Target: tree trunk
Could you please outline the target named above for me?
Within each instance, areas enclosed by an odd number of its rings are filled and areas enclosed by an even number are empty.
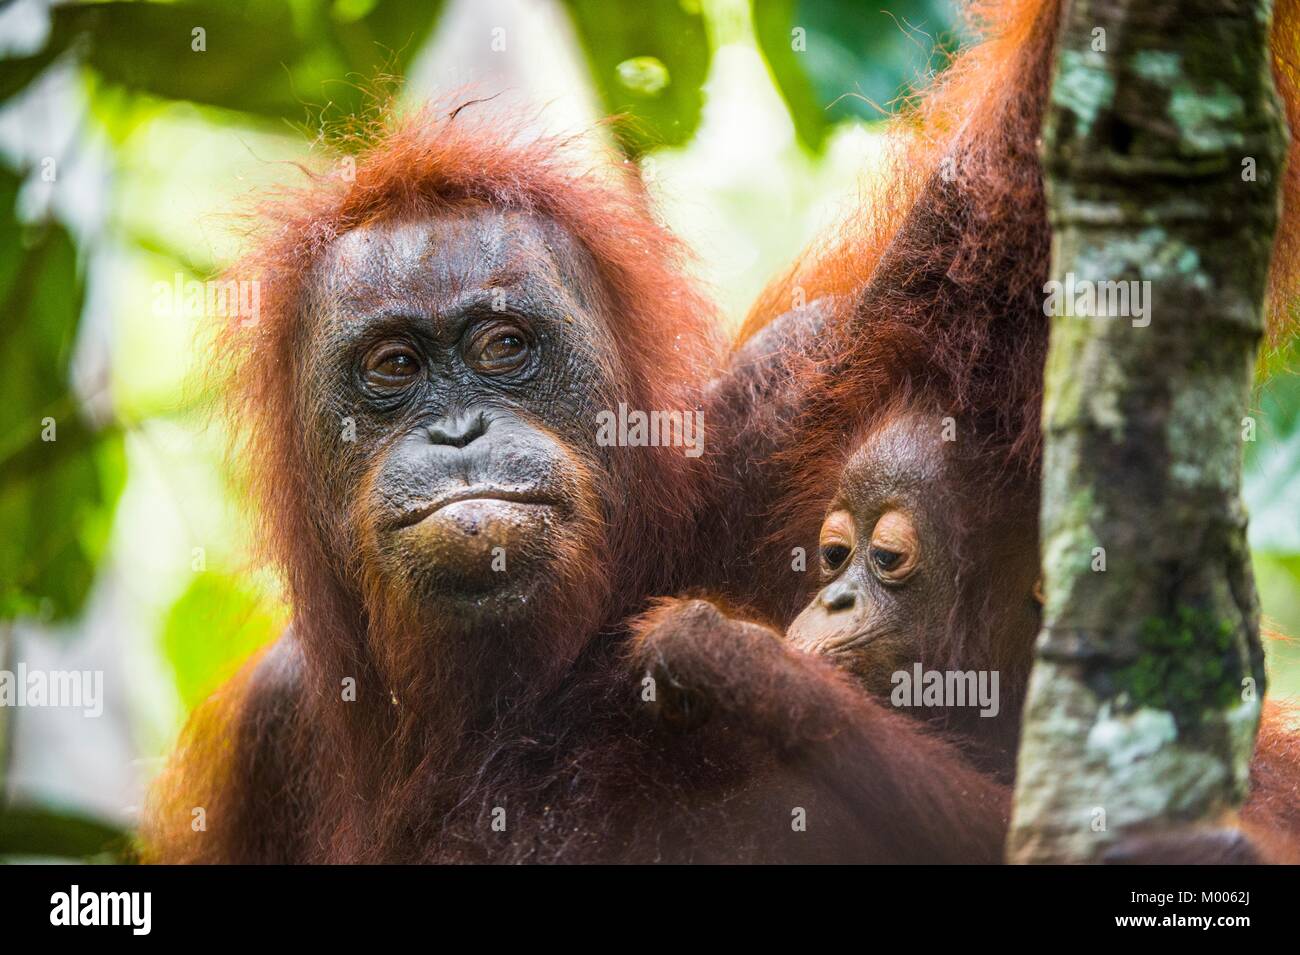
[[[1265,284],[1276,219],[1285,132],[1268,67],[1269,0],[1078,0],[1066,14],[1044,135],[1044,163],[1053,229],[1052,338],[1046,373],[1042,554],[1047,600],[1025,715],[1008,857],[1015,862],[1103,861],[1120,839],[1157,834],[1188,823],[1227,827],[1245,792],[1264,685],[1263,658],[1240,486],[1240,464],[1253,367],[1262,333]]]

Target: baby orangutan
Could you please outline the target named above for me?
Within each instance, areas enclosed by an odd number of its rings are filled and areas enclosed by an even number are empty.
[[[1036,494],[1011,482],[991,487],[987,472],[982,481],[961,443],[978,444],[935,414],[891,412],[869,429],[848,455],[820,532],[821,588],[790,625],[786,636],[795,647],[824,658],[849,674],[869,692],[952,733],[975,764],[1008,782],[1013,776],[1022,705],[1041,616]],[[1285,708],[1267,704],[1251,768],[1252,791],[1240,818],[1252,848],[1178,840],[1159,846],[1127,846],[1121,854],[1145,861],[1229,861],[1236,858],[1296,862],[1300,821],[1300,736],[1288,726]],[[944,686],[980,687],[962,699],[940,694],[933,705],[915,706],[916,668],[930,675],[939,670]],[[992,706],[982,691],[993,688]]]
[[[869,427],[847,458],[818,540],[821,589],[789,627],[788,637],[797,648],[821,655],[849,673],[871,693],[910,706],[917,671],[968,671],[975,683],[996,695],[970,693],[961,706],[918,706],[913,712],[980,741],[972,757],[1005,777],[1013,770],[1019,709],[1039,621],[1036,502],[1029,490],[1009,485],[995,494],[971,481],[954,421],[930,413],[888,414]]]

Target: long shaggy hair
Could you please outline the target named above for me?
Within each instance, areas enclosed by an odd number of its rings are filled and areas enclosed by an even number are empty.
[[[1043,308],[1044,286],[1050,275],[1050,232],[1038,150],[1065,0],[992,0],[968,4],[969,27],[981,39],[965,50],[890,124],[885,173],[866,184],[864,197],[829,238],[821,238],[762,294],[741,331],[739,348],[799,302],[820,302],[826,328],[811,356],[788,369],[807,401],[801,415],[771,425],[782,430],[782,488],[768,522],[779,529],[762,547],[774,561],[761,576],[770,582],[793,579],[781,565],[793,546],[811,547],[848,454],[883,421],[908,409],[955,419],[958,439],[946,448],[964,485],[956,490],[961,529],[956,542],[961,599],[951,612],[948,632],[933,635],[930,664],[941,667],[1014,660],[1016,679],[1027,678],[1031,633],[1015,647],[995,647],[996,635],[983,631],[989,583],[986,551],[991,529],[1016,525],[1036,535],[1041,449],[1040,416],[1049,327]],[[1293,136],[1283,189],[1285,202],[1269,279],[1269,341],[1279,343],[1293,327],[1300,235],[1300,140]],[[1274,77],[1293,128],[1300,128],[1300,109],[1294,53],[1300,46],[1300,3],[1277,4],[1272,40]],[[751,598],[775,617],[788,620],[810,594],[770,588]]]
[[[200,849],[184,806],[204,806],[219,818],[243,804],[235,791],[255,760],[282,762],[288,815],[317,820],[320,842],[307,853],[316,858],[402,858],[413,847],[397,845],[430,807],[463,799],[473,783],[437,772],[485,741],[480,730],[500,718],[524,725],[543,676],[514,672],[504,684],[478,687],[503,668],[461,647],[457,659],[428,652],[430,623],[363,556],[338,552],[343,522],[358,517],[356,501],[329,500],[305,440],[302,357],[311,315],[309,278],[340,235],[369,224],[444,216],[475,206],[533,214],[571,234],[594,264],[599,319],[608,323],[617,354],[606,359],[628,377],[619,383],[631,406],[646,409],[693,409],[704,377],[717,366],[719,347],[713,308],[684,277],[685,248],[651,217],[635,167],[618,161],[594,165],[585,141],[526,138],[518,123],[481,102],[452,109],[434,106],[400,115],[387,111],[302,175],[306,181],[259,202],[254,247],[229,275],[261,282],[261,320],[233,322],[218,335],[216,367],[225,396],[236,461],[256,508],[256,533],[263,558],[282,574],[294,616],[292,631],[303,665],[258,658],[191,720],[169,770],[156,789],[146,840],[155,856],[212,858],[213,837]],[[586,537],[601,536],[605,548],[576,549],[556,572],[554,607],[540,611],[527,638],[538,661],[571,659],[596,632],[611,629],[660,585],[691,532],[685,517],[697,508],[699,474],[679,449],[659,446],[620,456],[616,475],[589,475],[601,501],[575,500],[575,519]],[[245,857],[256,848],[236,844],[253,826],[226,817],[226,857]],[[278,699],[269,706],[291,730],[266,725],[264,709],[249,703],[260,695]],[[356,702],[339,704],[340,682],[353,678]],[[293,687],[273,686],[278,671]]]

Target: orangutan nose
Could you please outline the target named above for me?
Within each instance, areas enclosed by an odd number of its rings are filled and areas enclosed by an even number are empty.
[[[823,608],[829,613],[855,609],[856,601],[856,590],[848,581],[840,580],[832,583],[822,590],[819,600]]]
[[[475,414],[462,413],[449,415],[427,426],[426,431],[430,444],[463,448],[487,432],[487,422],[484,415],[480,412]]]

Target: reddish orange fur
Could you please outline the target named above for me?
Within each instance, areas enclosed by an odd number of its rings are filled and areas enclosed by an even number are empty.
[[[881,422],[915,409],[957,419],[964,486],[956,490],[965,527],[956,544],[961,596],[951,615],[949,633],[934,636],[926,665],[1001,670],[1012,716],[1030,669],[1033,633],[1019,634],[1013,647],[981,627],[989,573],[980,565],[988,530],[1009,523],[1036,525],[1041,443],[1039,420],[1048,327],[1041,305],[1051,242],[1036,146],[1050,83],[1062,0],[996,0],[970,4],[971,21],[985,39],[967,50],[918,99],[916,109],[894,121],[888,173],[869,185],[865,200],[828,239],[821,239],[761,296],[738,337],[738,355],[801,301],[827,300],[830,313],[805,362],[785,360],[786,389],[803,396],[798,420],[773,422],[780,489],[767,511],[773,532],[762,547],[773,559],[747,580],[728,582],[735,592],[785,622],[812,594],[787,564],[793,547],[811,548],[847,455]],[[1279,729],[1272,709],[1261,731],[1248,819],[1298,832],[1300,757],[1296,736]],[[1292,136],[1283,185],[1283,206],[1269,278],[1269,342],[1275,346],[1293,330],[1300,268],[1300,136]],[[1300,129],[1300,75],[1293,60],[1300,47],[1300,3],[1284,0],[1276,5],[1272,38],[1273,72],[1292,129]],[[938,174],[942,160],[952,161],[953,181],[946,184]]]
[[[1251,765],[1251,796],[1244,807],[1242,815],[1245,821],[1268,831],[1290,833],[1300,849],[1300,713],[1296,704],[1270,701],[1265,704],[1263,717],[1256,742],[1256,753]]]
[[[846,443],[844,420],[868,423],[889,402],[920,403],[975,427],[986,446],[980,453],[991,488],[1022,477],[1037,485],[1041,375],[1048,326],[1040,306],[1048,274],[1049,240],[1037,147],[1062,5],[1060,0],[990,0],[968,4],[970,24],[983,40],[962,53],[916,101],[915,109],[893,121],[885,173],[867,184],[864,200],[829,238],[821,238],[761,295],[738,338],[738,348],[800,301],[830,300],[834,343],[800,374],[802,391],[817,397],[796,446],[786,453],[788,484],[795,500],[825,491],[824,472]],[[1293,328],[1300,253],[1300,138],[1292,137],[1283,190],[1284,207],[1270,273],[1270,337],[1277,343]],[[1277,3],[1273,30],[1274,76],[1293,129],[1300,129],[1300,81],[1291,51],[1300,50],[1300,2]],[[951,161],[955,181],[947,187],[937,179],[942,159]],[[793,502],[781,502],[784,514],[797,509]]]
[[[595,642],[574,686],[552,704],[543,725],[509,709],[485,740],[476,774],[427,782],[455,743],[434,734],[423,714],[365,709],[347,727],[316,715],[288,720],[298,731],[283,739],[268,711],[319,706],[313,695],[287,690],[260,664],[219,695],[187,732],[188,745],[161,786],[148,837],[155,857],[171,859],[422,859],[426,843],[442,839],[441,858],[626,858],[674,845],[675,809],[712,821],[695,835],[734,857],[762,858],[763,846],[729,844],[735,814],[703,814],[681,771],[715,791],[746,758],[806,745],[815,754],[827,727],[882,719],[816,666],[785,658],[775,670],[725,643],[693,660],[710,682],[739,698],[754,734],[684,762],[608,714],[610,647]],[[794,540],[807,541],[804,525],[853,439],[843,422],[869,423],[903,404],[954,414],[986,436],[971,463],[985,467],[980,493],[1014,507],[1035,502],[1044,321],[1037,303],[1046,269],[1046,230],[1033,145],[1049,69],[1056,5],[1011,0],[977,6],[992,39],[962,57],[900,128],[892,193],[769,292],[745,328],[748,340],[789,307],[794,285],[833,302],[834,350],[793,373],[812,401],[786,429],[805,438],[779,458],[788,480],[780,512]],[[285,570],[294,605],[312,620],[306,671],[317,696],[330,690],[321,675],[362,671],[364,614],[344,598],[359,582],[339,579],[335,557],[310,520],[323,512],[294,431],[299,384],[291,374],[303,280],[334,238],[363,223],[438,214],[465,203],[488,203],[539,212],[575,234],[597,263],[642,408],[684,408],[712,354],[704,304],[673,273],[677,247],[648,219],[635,189],[607,187],[573,175],[556,144],[522,145],[471,110],[450,118],[427,112],[380,131],[377,144],[361,154],[355,183],[319,181],[267,209],[271,234],[238,274],[264,279],[267,317],[254,331],[234,329],[225,337],[235,385],[232,411],[237,433],[246,429],[268,556]],[[634,602],[673,570],[665,556],[686,545],[685,515],[701,511],[689,470],[679,457],[665,453],[644,468],[642,488],[652,499],[642,524],[624,526],[614,593]],[[883,789],[870,789],[875,763],[843,777],[876,800],[871,808],[887,816],[881,793],[911,794],[926,771],[945,777],[949,755],[933,739],[920,744],[889,713],[880,725],[895,742],[856,752],[883,755],[882,768],[902,771]],[[480,829],[495,786],[504,787],[543,820],[536,841],[497,854],[466,834]],[[273,780],[306,792],[306,802],[280,799],[269,821],[238,805],[249,774],[269,768]],[[212,807],[228,834],[203,844],[185,827],[193,804]],[[366,763],[376,776],[346,790],[311,764],[308,753],[329,759],[328,770]],[[601,780],[548,820],[549,797],[572,778]],[[293,829],[303,811],[332,826],[266,845],[264,833]],[[543,776],[533,764],[559,751],[560,736],[589,742]],[[944,154],[957,158],[961,176],[950,190],[936,184],[934,168]],[[962,804],[947,790],[936,795],[936,820],[961,821]],[[883,827],[875,836],[903,856],[915,829]],[[833,780],[855,753],[832,749],[833,771],[795,781]],[[672,619],[662,608],[640,622],[641,633]],[[383,628],[409,626],[411,611],[398,607]],[[976,857],[996,841],[982,818]],[[1290,276],[1274,270],[1274,294],[1289,290]],[[772,793],[750,783],[742,792],[761,802]],[[640,796],[640,816],[613,796]],[[375,756],[394,752],[409,756],[392,766]],[[451,804],[445,816],[429,818],[431,809]]]
[[[308,172],[306,185],[288,190],[257,209],[262,231],[253,251],[230,275],[262,282],[262,320],[253,326],[234,321],[218,338],[231,432],[257,508],[259,545],[266,559],[283,573],[303,662],[254,663],[194,716],[171,767],[157,785],[144,837],[150,856],[181,860],[279,857],[255,842],[267,826],[249,818],[243,776],[282,762],[286,773],[303,770],[278,810],[291,817],[309,810],[337,823],[310,851],[286,837],[273,853],[334,858],[393,858],[405,849],[381,843],[378,834],[400,832],[404,814],[420,809],[412,790],[436,761],[463,744],[455,729],[470,718],[454,705],[488,667],[453,668],[427,655],[429,624],[405,598],[375,581],[373,555],[343,534],[339,503],[320,499],[320,482],[301,435],[299,354],[305,334],[307,280],[339,235],[372,223],[435,217],[475,204],[536,214],[571,233],[595,265],[590,292],[612,324],[618,355],[602,356],[625,375],[629,403],[645,410],[690,408],[705,372],[716,364],[717,342],[711,307],[681,276],[684,247],[650,217],[639,181],[627,165],[584,161],[579,142],[526,140],[517,122],[476,103],[453,111],[433,107],[386,119],[355,138],[355,178]],[[562,599],[539,619],[532,638],[548,647],[557,670],[578,651],[578,627],[611,628],[647,591],[665,586],[696,506],[698,475],[680,449],[661,447],[626,456],[634,496],[604,475],[590,475],[591,485],[615,505],[608,553],[570,554],[560,570]],[[355,772],[372,800],[364,825],[348,825],[358,795],[301,766],[322,758],[335,762],[339,774]],[[403,698],[402,707],[338,706],[339,677],[354,676],[359,699]],[[220,836],[204,838],[189,831],[189,808],[204,805],[223,824]],[[605,529],[592,501],[576,500],[577,524]],[[266,713],[288,714],[283,726],[273,726]],[[543,675],[533,675],[537,693],[548,684]],[[442,705],[432,712],[418,704],[427,699]]]
[[[302,472],[305,458],[291,428],[299,384],[284,372],[302,326],[297,310],[308,274],[338,236],[369,223],[436,216],[466,204],[485,204],[540,214],[564,227],[592,254],[613,315],[619,316],[618,336],[639,408],[684,408],[693,400],[692,388],[713,361],[716,344],[711,305],[680,278],[684,247],[649,215],[639,181],[625,165],[584,171],[573,141],[522,141],[518,124],[480,104],[451,111],[432,107],[384,121],[360,136],[353,181],[326,173],[310,174],[308,184],[258,208],[265,235],[257,247],[231,274],[262,280],[263,319],[254,329],[235,324],[222,336],[232,429],[239,436],[264,524],[260,536],[269,559],[283,567],[298,566],[305,540],[301,506],[312,484]],[[659,512],[664,519],[645,532],[656,534],[691,507],[690,483],[674,449],[656,449]]]
[[[521,145],[463,112],[451,119],[425,114],[398,123],[360,156],[355,183],[319,182],[268,209],[272,232],[240,272],[264,279],[266,316],[256,328],[233,327],[226,336],[234,430],[243,433],[268,556],[284,572],[295,614],[293,630],[197,711],[153,797],[144,832],[145,857],[165,861],[911,861],[995,861],[1001,852],[1006,790],[972,771],[953,747],[853,692],[839,674],[784,647],[772,633],[744,653],[726,628],[697,630],[698,617],[660,609],[639,620],[626,617],[678,573],[691,538],[702,469],[674,448],[621,457],[604,474],[578,469],[602,507],[578,500],[579,526],[610,521],[610,553],[570,554],[559,595],[526,632],[506,636],[541,648],[528,672],[501,673],[499,640],[440,640],[440,622],[376,568],[376,547],[366,536],[370,506],[352,492],[334,499],[298,431],[306,425],[296,370],[311,306],[305,280],[335,237],[364,224],[413,216],[436,217],[469,202],[535,212],[571,232],[588,251],[599,275],[587,293],[601,300],[620,354],[599,356],[631,374],[628,398],[644,408],[690,408],[712,356],[708,308],[674,272],[676,245],[647,218],[634,190],[599,185],[564,166],[555,145]],[[638,694],[661,637],[673,645],[673,672],[694,680],[726,711],[700,732],[678,734],[650,717]],[[791,805],[807,806],[817,820],[816,835],[805,839],[789,825]],[[355,701],[340,702],[340,677],[355,678]],[[491,825],[498,806],[509,814],[505,832]]]
[[[988,37],[957,57],[910,113],[894,122],[889,169],[830,240],[816,246],[762,296],[741,333],[738,355],[799,301],[827,303],[826,332],[780,371],[802,397],[797,413],[774,420],[777,494],[768,509],[778,530],[765,549],[773,560],[739,589],[766,612],[786,619],[806,595],[791,589],[787,554],[816,540],[816,530],[848,450],[889,414],[904,407],[955,417],[972,482],[982,502],[970,514],[972,526],[998,519],[993,504],[1036,506],[1040,403],[1047,325],[1041,306],[1050,245],[1036,144],[1050,77],[1058,14],[1056,3],[1010,0],[973,6],[972,20]],[[944,182],[939,161],[950,160],[957,175]]]

